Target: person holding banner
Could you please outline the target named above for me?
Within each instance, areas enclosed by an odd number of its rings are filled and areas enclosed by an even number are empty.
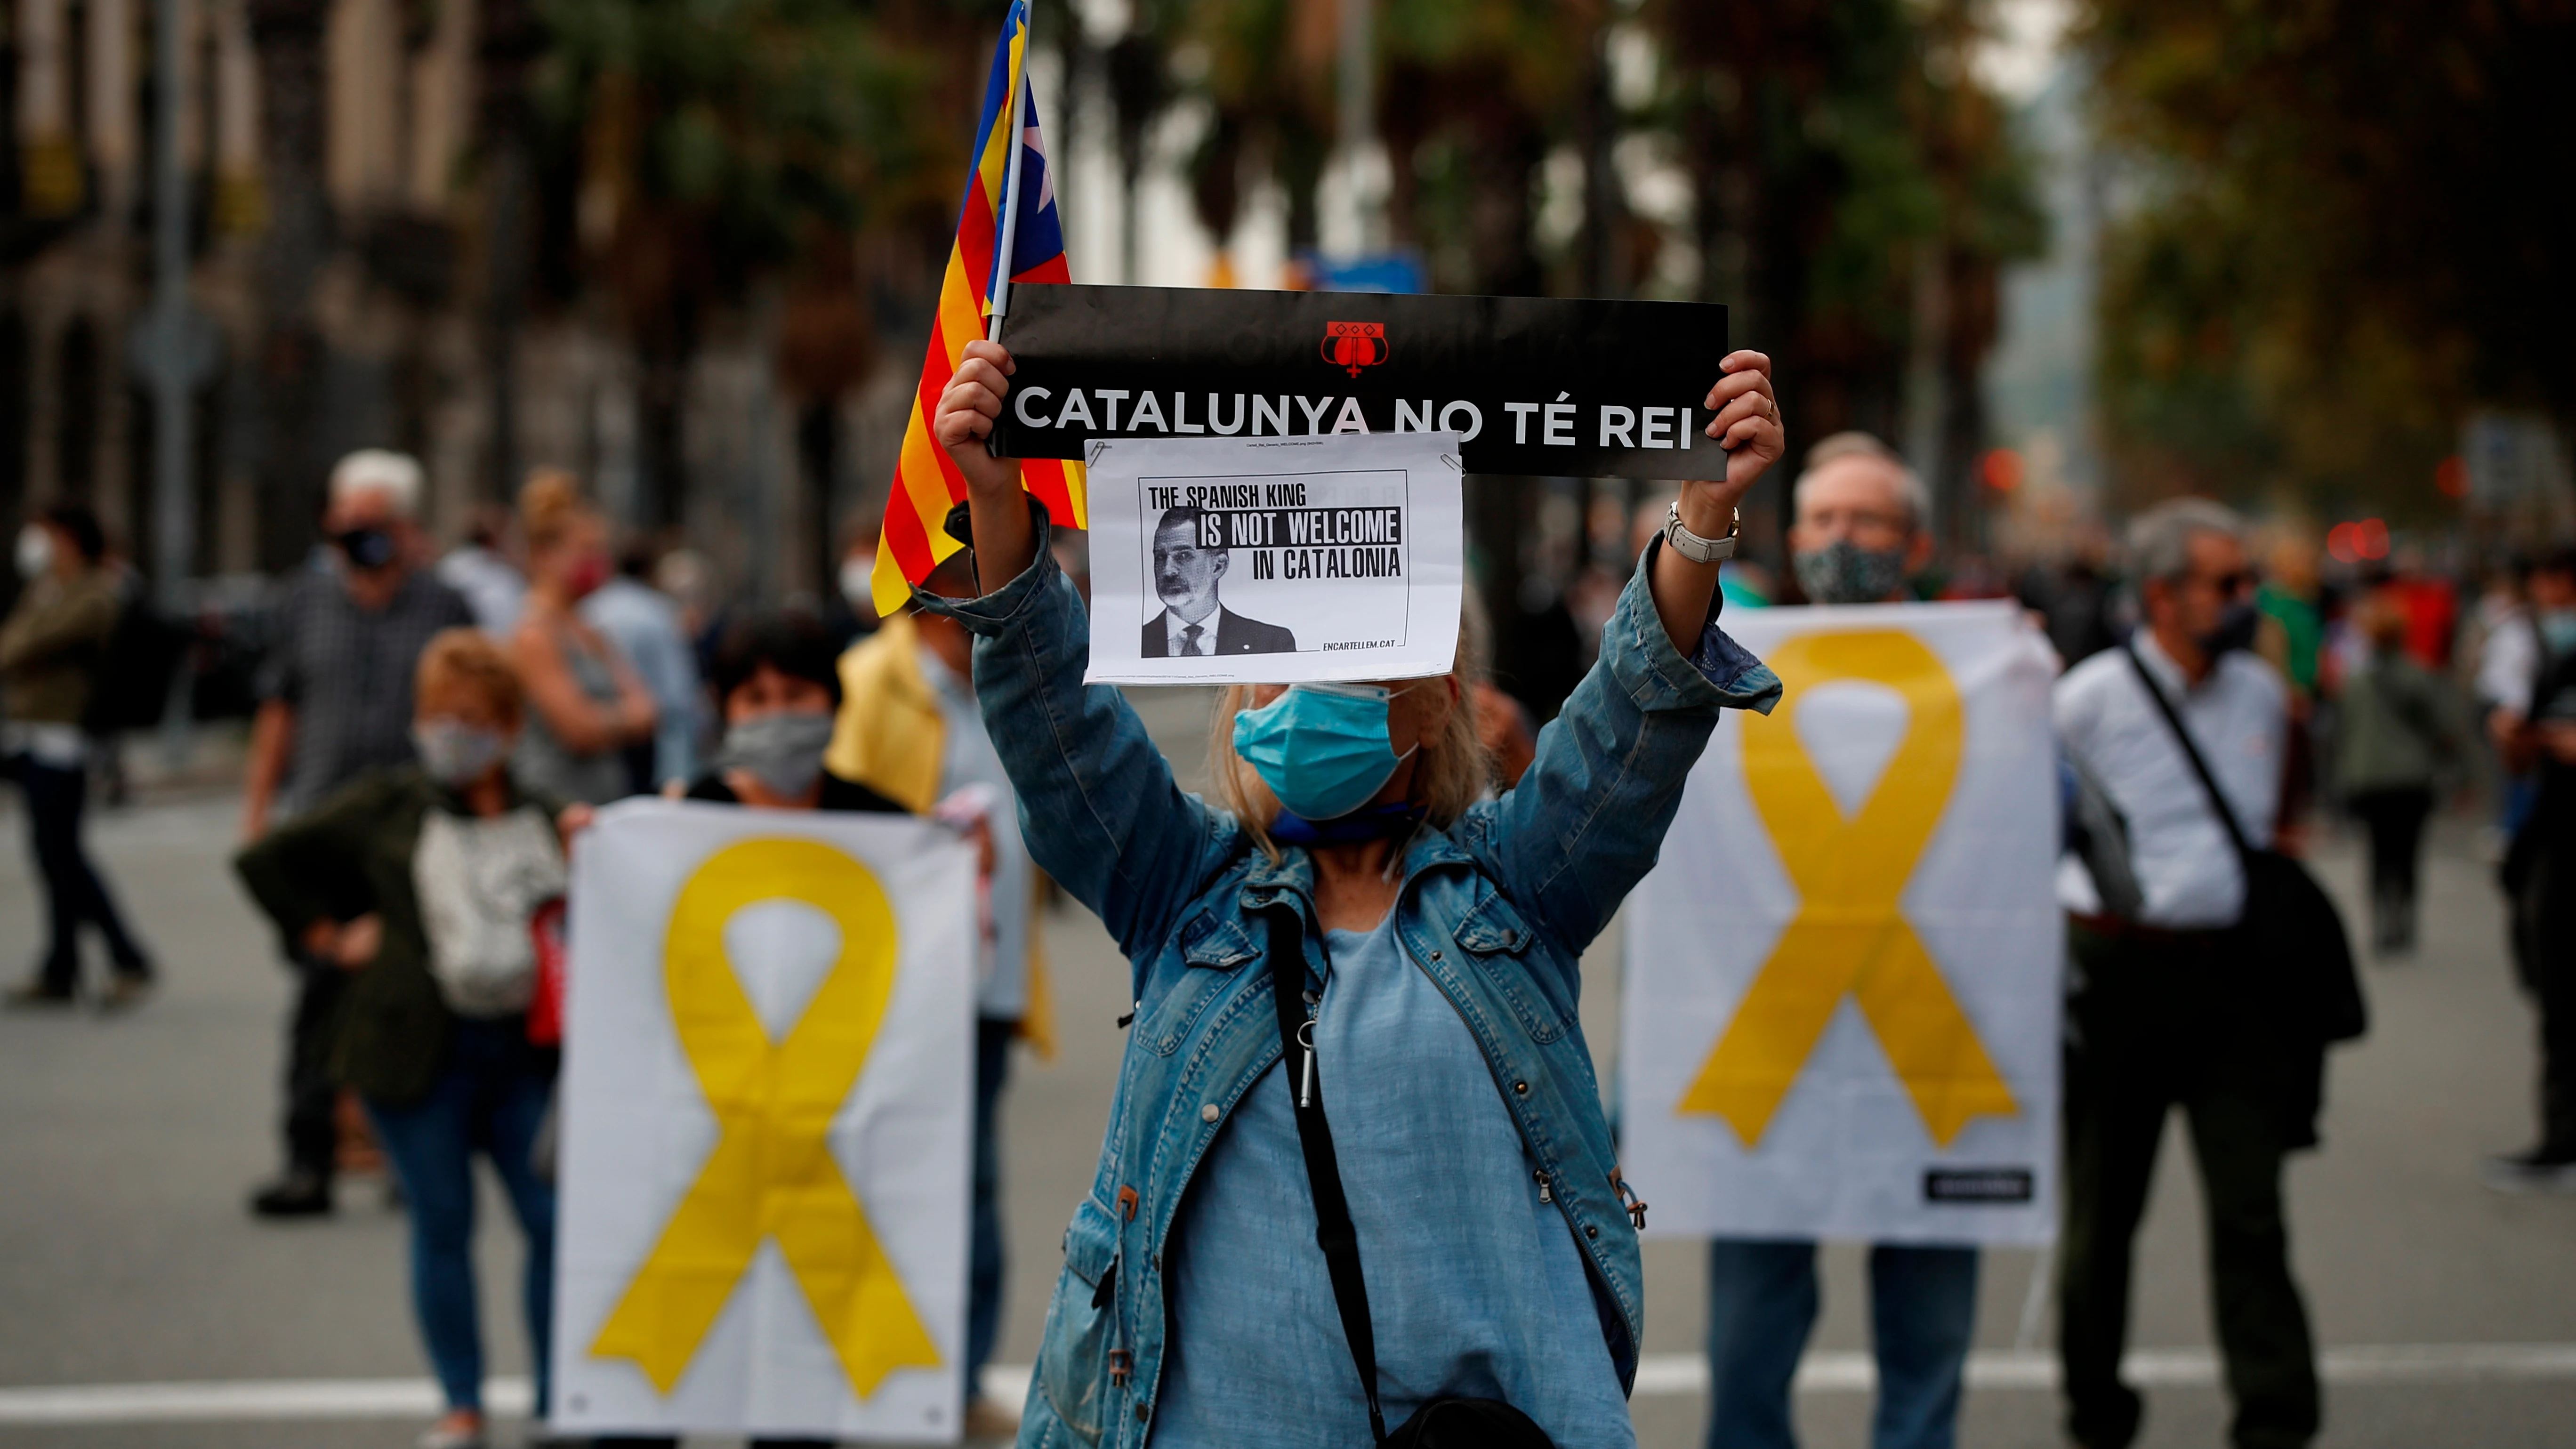
[[[1117,690],[1083,685],[1089,622],[1048,549],[1049,512],[1021,491],[1018,464],[985,448],[1009,387],[1010,354],[975,342],[939,401],[934,433],[967,485],[978,598],[920,600],[974,630],[977,698],[1015,785],[1037,861],[1108,925],[1133,967],[1132,1033],[1096,1185],[1077,1208],[1022,1424],[1022,1446],[1167,1444],[1218,1449],[1383,1441],[1388,1423],[1424,1413],[1482,1443],[1628,1446],[1643,1294],[1634,1196],[1621,1179],[1575,1008],[1580,954],[1651,862],[1721,708],[1769,708],[1779,681],[1716,627],[1718,570],[1738,501],[1784,446],[1765,356],[1735,351],[1706,395],[1727,478],[1687,484],[1605,628],[1601,657],[1545,733],[1519,786],[1480,804],[1489,776],[1461,673],[1367,685],[1233,686],[1222,697],[1209,747],[1221,809],[1187,796]]]
[[[954,619],[913,609],[897,615],[840,657],[837,714],[823,760],[830,780],[850,780],[916,814],[949,814],[962,805],[983,825],[990,928],[978,938],[974,1161],[966,1367],[966,1431],[977,1437],[1001,1437],[1015,1427],[1010,1411],[985,1399],[975,1386],[999,1336],[1006,1267],[1000,1204],[999,1101],[1007,1084],[1013,1041],[1027,1036],[1043,1056],[1052,1054],[1043,996],[1042,940],[1034,914],[1037,879],[1021,834],[1008,776],[976,706],[969,659],[970,636]],[[932,575],[942,588],[972,592],[961,558]],[[990,808],[970,806],[980,796]]]
[[[1707,1442],[1712,1449],[1791,1449],[1791,1385],[1820,1307],[1815,1241],[1718,1237],[1710,1240],[1708,1350],[1712,1382]],[[1855,431],[1832,434],[1811,448],[1793,489],[1792,564],[1802,592],[1815,605],[1870,605],[1911,602],[1905,583],[1931,556],[1927,490],[1891,447],[1872,435]],[[1964,1362],[1973,1336],[1979,1257],[1975,1247],[1879,1242],[1870,1251],[1871,1307],[1879,1392],[1871,1441],[1875,1449],[1948,1449],[1955,1441]]]
[[[538,1419],[547,1413],[556,1191],[534,1166],[533,1149],[553,1098],[558,1052],[530,1042],[527,1017],[538,975],[531,921],[540,905],[563,896],[567,874],[553,807],[519,790],[507,763],[526,711],[518,677],[500,647],[474,628],[449,628],[428,641],[417,670],[413,735],[420,762],[368,774],[242,852],[234,864],[245,884],[294,950],[351,974],[331,1053],[335,1075],[358,1090],[410,1204],[412,1301],[447,1409],[420,1441],[423,1449],[478,1449],[485,1443],[484,1368],[471,1249],[477,1151],[493,1163],[526,1239],[521,1301],[531,1338]]]
[[[2237,927],[2248,906],[2247,874],[2186,748],[2197,748],[2242,833],[2259,849],[2276,839],[2289,731],[2288,685],[2253,651],[2253,583],[2237,515],[2207,500],[2177,499],[2135,519],[2128,543],[2146,622],[2126,649],[2105,650],[2073,668],[2057,684],[2054,707],[2062,747],[2094,772],[2128,824],[2130,861],[2143,900],[2132,917],[2110,914],[2090,875],[2071,861],[2059,878],[2073,964],[2064,1076],[2065,1220],[2060,1252],[2059,1310],[2068,1436],[2086,1449],[2125,1449],[2139,1433],[2143,1400],[2121,1377],[2135,1237],[2169,1110],[2185,1111],[2205,1196],[2214,1315],[2235,1412],[2230,1439],[2240,1449],[2297,1449],[2317,1433],[2321,1407],[2310,1326],[2290,1265],[2280,1177],[2286,1152],[2315,1138],[2297,1100],[2297,1048],[2269,1017]],[[2190,738],[2183,741],[2149,688],[2160,691]]]

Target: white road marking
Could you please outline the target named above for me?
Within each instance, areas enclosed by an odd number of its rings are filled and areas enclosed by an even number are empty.
[[[438,1391],[425,1377],[374,1379],[247,1380],[0,1387],[0,1425],[429,1418],[441,1408]],[[2350,1346],[2323,1350],[2319,1369],[2326,1382],[2342,1384],[2442,1384],[2576,1380],[2576,1343],[2466,1343]],[[1981,1350],[1971,1354],[1965,1375],[1970,1388],[1991,1391],[2050,1391],[2059,1383],[2056,1355],[2037,1351]],[[2144,1386],[2214,1386],[2220,1381],[2217,1355],[2207,1347],[2133,1350],[2125,1365],[2130,1382]],[[1874,1363],[1862,1352],[1809,1353],[1795,1379],[1798,1390],[1819,1393],[1868,1392],[1876,1385]],[[1641,1361],[1634,1391],[1639,1396],[1694,1396],[1707,1390],[1707,1362],[1698,1354],[1658,1354]],[[527,1378],[500,1377],[486,1382],[485,1404],[498,1415],[524,1416],[533,1405]],[[1031,1370],[1025,1365],[991,1365],[984,1371],[984,1392],[999,1402],[1016,1405],[1024,1398]]]

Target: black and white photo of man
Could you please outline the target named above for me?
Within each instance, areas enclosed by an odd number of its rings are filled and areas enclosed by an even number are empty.
[[[1165,510],[1157,524],[1152,543],[1152,581],[1165,609],[1144,625],[1141,645],[1142,657],[1155,658],[1293,652],[1298,648],[1290,629],[1250,619],[1222,607],[1218,587],[1231,559],[1229,549],[1204,547],[1199,542],[1205,511],[1193,505]]]

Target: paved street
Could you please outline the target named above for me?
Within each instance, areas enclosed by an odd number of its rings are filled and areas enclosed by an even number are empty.
[[[418,1429],[398,1400],[424,1374],[403,1291],[403,1223],[371,1181],[346,1184],[341,1213],[324,1223],[275,1227],[245,1216],[243,1192],[274,1165],[274,1077],[286,986],[266,933],[224,867],[236,809],[227,795],[160,799],[96,821],[94,846],[165,967],[166,990],[130,1018],[51,1014],[0,1020],[0,1446],[402,1446]],[[2324,1148],[2292,1169],[2296,1257],[2332,1367],[2325,1443],[2347,1449],[2453,1444],[2509,1449],[2576,1440],[2576,1199],[2498,1198],[2475,1183],[2479,1155],[2524,1144],[2530,1125],[2531,1023],[2508,978],[2487,871],[2470,857],[2466,825],[2450,819],[2437,834],[2421,958],[2369,971],[2377,1024],[2366,1044],[2337,1055]],[[1117,1060],[1124,968],[1091,918],[1070,908],[1048,921],[1065,1050],[1051,1066],[1024,1062],[1007,1107],[1012,1274],[1001,1361],[1025,1366],[1033,1354],[1063,1224],[1093,1165]],[[2224,1399],[2212,1380],[2195,1185],[2178,1132],[2169,1140],[2141,1262],[2135,1341],[2157,1371],[2144,1446],[2165,1449],[2224,1442]],[[2046,1354],[2016,1353],[2033,1255],[1988,1255],[1977,1367],[1962,1442],[1983,1449],[2037,1449],[2058,1443]],[[1661,1449],[1697,1444],[1703,1407],[1694,1376],[1702,1255],[1691,1245],[1656,1243],[1648,1251],[1650,1370],[1634,1406],[1641,1444]],[[1856,1252],[1830,1252],[1826,1317],[1799,1411],[1811,1445],[1864,1444],[1868,1405],[1854,1353],[1867,1343]],[[0,969],[13,975],[33,958],[40,921],[13,802],[0,820]],[[109,1393],[80,1405],[31,1393],[46,1386],[213,1383],[250,1389],[251,1410],[172,1409],[235,1416],[142,1422],[145,1398]],[[523,1374],[526,1350],[507,1306],[514,1233],[494,1199],[482,1234],[484,1301],[495,1374]],[[1586,1025],[1605,1066],[1617,1048],[1616,931],[1593,952]],[[302,1417],[278,1381],[344,1381],[343,1397],[395,1399],[378,1417]],[[1154,700],[1156,730],[1179,759],[1196,760],[1196,696]],[[2348,903],[2355,897],[2352,850],[2328,844],[2324,870]],[[66,1422],[34,1422],[45,1402]]]

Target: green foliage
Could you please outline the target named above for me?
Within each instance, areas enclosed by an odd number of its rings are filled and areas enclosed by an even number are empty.
[[[2430,481],[2466,410],[2486,403],[2537,409],[2576,420],[2576,355],[2566,344],[2576,230],[2564,168],[2576,142],[2576,8],[2556,0],[2310,0],[2257,6],[2240,0],[2094,0],[2080,37],[2098,70],[2103,127],[2126,161],[2127,196],[2103,255],[2101,406],[2117,482],[2136,498],[2193,488],[2228,495],[2273,494],[2323,507],[2357,503],[2420,519],[2448,508]]]
[[[587,227],[593,247],[632,244],[638,229],[683,228],[705,249],[704,272],[725,290],[792,255],[803,238],[821,231],[845,236],[865,224],[884,184],[916,169],[929,144],[919,103],[928,66],[922,58],[890,43],[867,9],[840,0],[543,0],[542,15],[552,41],[538,89],[544,114],[560,144],[579,148]]]

